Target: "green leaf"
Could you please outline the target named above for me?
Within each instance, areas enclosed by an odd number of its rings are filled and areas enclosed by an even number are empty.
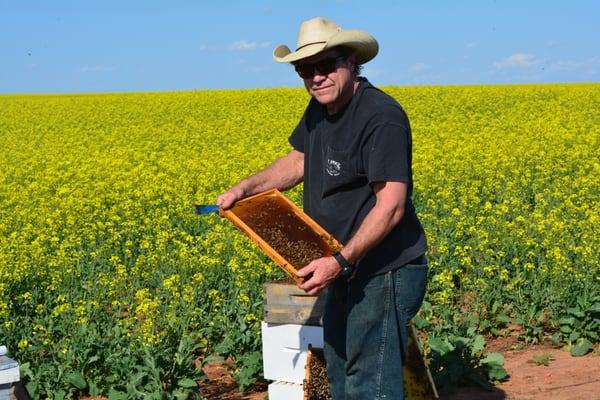
[[[572,331],[574,332],[571,332],[568,338],[568,341],[571,342],[575,342],[580,337],[580,333],[576,331]]]
[[[34,381],[30,381],[25,384],[25,387],[28,393],[31,398],[38,398],[40,394],[39,391],[39,384]]]
[[[570,326],[564,325],[562,327],[561,325],[560,331],[564,333],[568,333],[572,332],[572,328]]]
[[[232,338],[228,337],[227,336],[224,340],[215,346],[214,351],[219,354],[228,354],[232,352],[235,346],[235,343],[234,343]]]
[[[257,351],[245,354],[237,360],[237,364],[240,368],[238,372],[234,374],[234,378],[237,380],[239,388],[242,392],[244,392],[251,388],[254,383],[262,376],[262,353]]]
[[[413,320],[412,320],[416,329],[422,329],[426,328],[429,324],[425,319],[418,314],[413,317]]]
[[[162,392],[158,391],[156,391],[148,395],[145,395],[145,399],[156,400],[162,400],[163,398]]]
[[[20,365],[20,375],[28,377],[32,382],[33,380],[34,375],[31,369],[29,361]]]
[[[549,366],[550,362],[554,358],[548,353],[545,353],[541,354],[535,355],[533,356],[533,360],[538,366],[540,365]]]
[[[485,358],[484,358],[479,362],[483,365],[497,365],[501,366],[504,365],[504,358],[502,354],[497,352],[492,352],[487,354]]]
[[[576,357],[585,355],[586,354],[590,351],[593,345],[590,341],[584,338],[582,338],[577,341],[577,344],[571,347],[571,354]]]
[[[102,394],[102,390],[98,385],[96,382],[90,382],[89,385],[89,394],[92,396],[97,396],[101,394]]]
[[[486,343],[484,337],[481,335],[476,335],[474,339],[471,351],[471,353],[473,356],[481,352],[484,348]]]
[[[460,337],[456,338],[454,345],[457,349],[461,350],[468,346],[468,344],[472,341],[468,338],[463,337]]]
[[[569,308],[567,309],[568,313],[578,318],[578,319],[582,319],[585,317],[585,313],[581,311],[578,307],[574,308]]]
[[[501,313],[496,316],[496,319],[500,322],[507,324],[512,322],[512,318],[503,313]]]
[[[429,345],[432,351],[437,353],[441,356],[443,356],[454,349],[454,347],[445,339],[430,336],[428,340]]]
[[[81,390],[85,389],[87,386],[85,379],[82,374],[78,371],[73,371],[66,376],[67,381],[78,389]]]
[[[552,336],[551,340],[554,345],[557,346],[560,344],[562,336],[560,332],[555,332]]]
[[[507,378],[508,374],[506,370],[502,365],[490,364],[486,368],[489,379],[493,381],[501,381]]]
[[[467,336],[469,337],[473,337],[477,331],[478,330],[477,326],[480,326],[479,320],[478,318],[476,323],[475,321],[475,324],[471,326],[467,329]]]
[[[99,360],[100,358],[100,357],[96,355],[97,356],[93,356],[86,360],[86,364],[89,364],[87,365],[94,363],[94,362]]]
[[[148,352],[147,351],[143,359],[144,363],[145,366],[152,370],[156,369],[156,361],[154,357]]]
[[[129,381],[133,388],[139,386],[147,375],[145,372],[139,372],[131,376]]]
[[[193,379],[187,378],[183,378],[178,381],[177,384],[179,387],[190,388],[197,387],[197,383]]]
[[[559,318],[558,322],[560,325],[564,325],[573,326],[575,323],[575,318],[571,317],[569,317]]]
[[[491,308],[491,314],[496,314],[497,310],[498,310],[501,304],[499,301],[495,300],[494,301]]]

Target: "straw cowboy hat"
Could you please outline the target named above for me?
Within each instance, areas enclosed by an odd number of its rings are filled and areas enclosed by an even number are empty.
[[[278,45],[273,52],[274,61],[290,63],[309,57],[331,48],[338,46],[350,47],[356,51],[357,64],[363,64],[371,60],[377,55],[379,47],[375,38],[369,34],[365,32],[357,30],[344,30],[333,21],[322,17],[318,17],[305,21],[301,24],[298,36],[296,51],[292,52],[286,45]]]

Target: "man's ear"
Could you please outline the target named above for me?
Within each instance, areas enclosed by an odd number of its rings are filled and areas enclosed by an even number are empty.
[[[346,62],[348,66],[348,68],[353,72],[357,64],[356,59],[356,55],[357,54],[353,53],[351,55],[347,57]]]
[[[353,66],[357,65],[356,64],[356,53],[352,53],[348,58],[347,61]]]

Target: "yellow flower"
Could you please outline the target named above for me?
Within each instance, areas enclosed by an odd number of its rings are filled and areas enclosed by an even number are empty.
[[[32,300],[32,294],[28,291],[21,295],[22,300],[27,303]]]
[[[19,350],[23,350],[28,347],[31,347],[27,339],[22,339],[18,342],[17,347]]]

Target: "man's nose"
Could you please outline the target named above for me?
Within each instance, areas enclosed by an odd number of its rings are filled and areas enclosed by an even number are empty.
[[[324,74],[320,72],[317,68],[315,68],[313,76],[313,81],[316,82],[320,82],[324,81],[327,77],[327,74]]]

